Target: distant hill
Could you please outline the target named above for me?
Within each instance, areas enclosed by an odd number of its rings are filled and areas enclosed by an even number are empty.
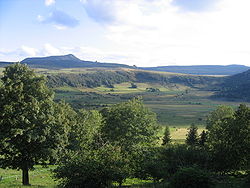
[[[187,66],[170,66],[148,67],[136,67],[123,64],[113,63],[102,63],[98,62],[81,60],[73,55],[69,54],[67,55],[57,56],[41,57],[37,57],[27,58],[21,61],[21,63],[27,63],[30,67],[35,68],[57,69],[70,68],[125,68],[145,70],[153,71],[166,72],[178,73],[198,75],[232,75],[247,71],[250,67],[242,65],[229,65],[225,66],[217,65],[209,65]],[[4,67],[12,63],[10,62],[0,62],[0,67]]]
[[[68,68],[82,68],[93,67],[112,68],[120,67],[127,68],[133,68],[129,66],[124,64],[108,63],[104,63],[89,61],[84,61],[79,59],[73,55],[71,54],[67,54],[69,55],[57,56],[41,57],[31,58],[27,58],[21,61],[21,63],[25,63],[29,65],[30,67],[37,68],[57,69]]]
[[[237,100],[246,101],[250,101],[250,69],[246,71],[242,73],[241,73],[231,76],[225,78],[223,83],[221,84],[221,88],[219,92],[218,91],[217,96],[227,98],[225,99]]]
[[[0,67],[5,67],[10,65],[14,63],[12,62],[6,62],[0,61]]]
[[[168,66],[150,67],[142,67],[140,68],[145,70],[160,71],[165,72],[182,73],[186,74],[203,75],[232,75],[240,73],[250,69],[250,67],[249,67],[242,65],[229,65],[225,66],[217,65],[200,65],[196,66]]]

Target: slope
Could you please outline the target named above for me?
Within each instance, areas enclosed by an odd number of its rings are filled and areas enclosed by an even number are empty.
[[[250,68],[249,70],[242,73],[231,76],[225,78],[224,82],[221,84],[221,88],[219,92],[218,92],[216,96],[221,97],[223,97],[227,99],[233,100],[250,101]]]

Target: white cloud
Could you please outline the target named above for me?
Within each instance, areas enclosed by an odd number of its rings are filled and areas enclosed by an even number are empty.
[[[66,26],[54,24],[53,26],[57,29],[60,30],[64,30],[68,28]]]
[[[15,61],[20,61],[25,58],[28,57],[35,57],[39,55],[40,53],[40,51],[38,49],[24,45],[23,45],[17,49],[14,50],[0,49],[0,60],[3,61],[12,61],[17,62]]]
[[[242,64],[250,66],[250,28],[249,21],[250,13],[249,9],[250,5],[250,0],[218,0],[213,9],[208,11],[191,12],[181,11],[179,7],[173,5],[171,0],[107,0],[113,2],[112,6],[114,21],[101,26],[105,29],[105,36],[108,42],[106,45],[98,45],[104,41],[98,41],[98,44],[90,46],[85,45],[62,47],[57,46],[54,43],[51,49],[47,44],[47,51],[51,51],[45,53],[45,49],[39,51],[41,55],[51,54],[51,55],[72,53],[82,59],[95,61],[125,63],[130,65],[147,66],[182,65],[209,64]],[[89,37],[95,37],[94,35]]]
[[[44,17],[40,15],[37,16],[37,20],[41,23],[46,24],[52,24],[55,28],[59,30],[63,30],[68,28],[72,28],[78,26],[79,24],[79,20],[76,19],[70,15],[63,11],[59,10],[55,10],[48,15],[50,16]]]
[[[180,11],[179,7],[175,6],[171,3],[174,0],[143,0],[125,1],[114,1],[112,6],[115,21],[107,25],[108,32],[106,36],[114,45],[108,51],[121,52],[126,58],[120,59],[119,63],[135,64],[139,66],[148,66],[178,64],[184,65],[199,64],[243,64],[250,65],[250,34],[250,25],[248,24],[250,1],[246,0],[219,0],[212,10],[201,12],[184,12]]]
[[[39,22],[43,22],[45,20],[43,16],[39,15],[38,14],[37,19]]]
[[[44,55],[46,56],[57,55],[61,55],[62,52],[57,48],[48,43],[47,43],[45,44],[44,45],[44,49],[42,50]]]
[[[21,54],[33,57],[37,55],[38,50],[34,48],[23,45],[23,47],[22,45],[20,49],[21,51],[20,52]]]
[[[110,51],[88,46],[72,47],[65,46],[57,47],[49,43],[45,43],[41,48],[37,49],[31,47],[23,46],[13,51],[3,50],[5,49],[0,49],[0,60],[3,61],[20,61],[28,57],[40,57],[49,56],[60,55],[73,54],[77,57],[83,60],[93,61],[104,62],[109,62],[122,63],[124,58],[125,59],[129,58],[122,53],[118,51]]]
[[[48,6],[55,4],[55,0],[45,0],[45,5]]]

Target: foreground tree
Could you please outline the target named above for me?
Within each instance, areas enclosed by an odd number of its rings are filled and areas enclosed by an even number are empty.
[[[130,151],[139,146],[147,146],[151,145],[156,142],[157,138],[158,127],[156,119],[156,115],[143,105],[142,101],[139,99],[134,99],[123,103],[117,104],[108,109],[102,112],[105,120],[105,122],[101,130],[105,139],[111,143],[121,146],[123,151]]]
[[[87,150],[90,148],[88,147],[92,145],[95,144],[93,143],[98,141],[100,134],[100,129],[103,122],[103,120],[102,116],[98,111],[94,110],[88,111],[82,109],[78,111],[76,115],[74,115],[75,119],[75,123],[71,128],[69,135],[69,145],[67,148],[75,152],[78,152],[86,149]]]
[[[212,111],[207,117],[206,122],[206,127],[208,130],[212,128],[212,126],[224,120],[222,119],[229,118],[233,117],[234,111],[232,107],[224,105],[219,105],[221,106],[218,106],[216,110]]]
[[[121,154],[123,159],[129,161],[128,163],[130,171],[129,174],[130,176],[134,176],[140,168],[140,161],[141,153],[143,156],[143,150],[149,147],[154,146],[159,143],[157,134],[158,132],[158,127],[155,114],[143,105],[142,101],[139,99],[132,99],[132,100],[115,105],[110,108],[103,111],[102,113],[104,117],[105,122],[102,127],[101,132],[105,141],[110,143],[121,148]]]
[[[162,141],[162,145],[164,146],[170,143],[171,141],[170,130],[168,126],[165,127],[164,136]]]
[[[205,146],[206,141],[207,143],[207,138],[208,136],[206,131],[204,130],[203,130],[199,137],[199,140],[198,141],[200,146],[203,146],[201,147]]]
[[[230,172],[234,172],[238,170],[249,170],[250,154],[250,108],[245,105],[240,105],[238,109],[234,113],[232,117],[225,118],[219,121],[215,122],[209,130],[208,145],[212,153],[214,169],[219,172],[223,173]]]
[[[2,84],[0,91],[0,158],[2,167],[7,167],[15,169],[22,169],[22,181],[23,185],[29,185],[29,170],[33,168],[35,164],[39,162],[44,163],[48,162],[51,158],[55,159],[55,154],[58,148],[62,149],[63,143],[67,142],[66,128],[60,125],[59,121],[54,118],[55,114],[59,109],[59,105],[55,111],[55,105],[53,101],[53,92],[46,87],[45,83],[46,81],[44,77],[38,76],[30,69],[26,66],[18,63],[8,67],[7,66],[4,72],[4,76],[1,78]]]
[[[65,154],[61,156],[58,167],[54,171],[54,177],[60,181],[60,187],[98,187],[98,188],[111,186],[113,182],[117,182],[121,184],[124,179],[126,178],[129,170],[128,165],[130,161],[122,155],[120,146],[112,145],[107,141],[102,138],[102,134],[100,131],[101,127],[103,124],[103,120],[102,116],[99,112],[94,110],[90,111],[83,110],[79,110],[76,116],[74,116],[76,120],[70,131],[69,144],[67,148],[68,149]]]
[[[126,169],[129,162],[125,160],[121,154],[120,148],[107,143],[103,144],[100,144],[96,147],[88,148],[88,150],[84,149],[77,152],[68,153],[67,160],[62,161],[58,167],[54,171],[54,177],[60,181],[60,187],[69,187],[96,188],[100,188],[111,187],[113,182],[121,182],[126,176]]]
[[[192,146],[197,145],[198,141],[198,132],[197,132],[198,130],[197,125],[196,127],[193,123],[189,128],[189,129],[186,140],[186,144]]]

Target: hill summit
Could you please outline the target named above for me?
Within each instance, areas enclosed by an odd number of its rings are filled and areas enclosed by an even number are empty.
[[[25,63],[32,67],[37,68],[46,68],[50,69],[57,68],[82,68],[93,67],[112,68],[120,67],[129,68],[133,68],[127,65],[112,63],[102,63],[98,62],[88,61],[81,60],[72,54],[68,54],[68,55],[57,56],[41,57],[27,58],[21,61],[21,63]]]
[[[72,54],[68,54],[68,55],[57,56],[41,57],[27,58],[21,61],[23,63],[30,63],[46,61],[79,61],[77,62],[81,61],[81,60]]]

